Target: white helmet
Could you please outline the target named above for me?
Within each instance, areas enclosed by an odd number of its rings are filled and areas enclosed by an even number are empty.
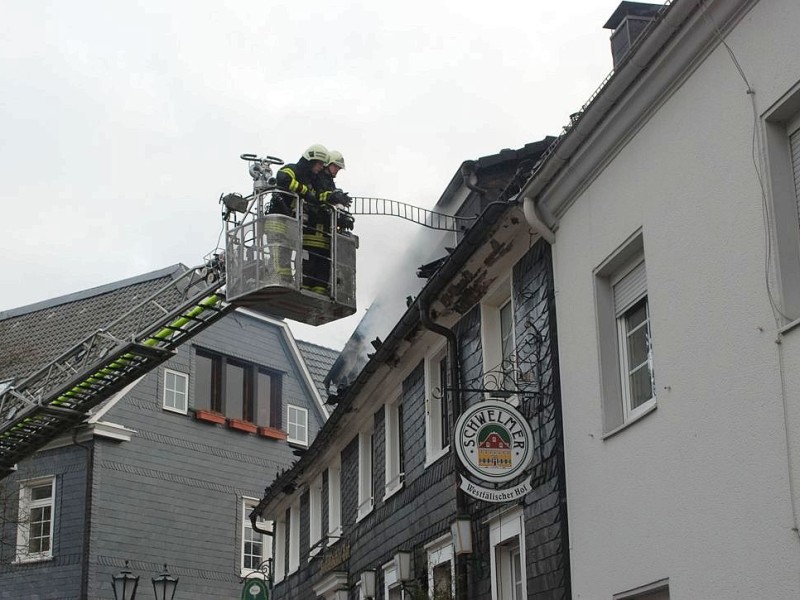
[[[345,164],[344,159],[341,152],[332,149],[329,153],[329,157],[326,162],[326,166],[333,164],[337,166],[342,169],[345,169]]]
[[[314,144],[307,148],[304,152],[302,156],[310,161],[314,160],[318,160],[323,162],[323,163],[327,164],[329,159],[329,154],[327,149],[323,145],[319,144]]]

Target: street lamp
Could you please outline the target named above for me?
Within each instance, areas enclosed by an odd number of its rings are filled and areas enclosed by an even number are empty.
[[[139,577],[133,575],[129,568],[129,561],[125,560],[125,566],[119,574],[112,576],[113,591],[116,600],[134,600],[139,579]]]
[[[152,577],[152,581],[155,594],[156,600],[173,600],[179,579],[170,575],[167,569],[167,565],[164,563],[164,570],[160,575]]]
[[[472,523],[469,516],[460,515],[451,523],[451,533],[455,555],[470,554],[473,552],[472,527]]]
[[[376,596],[376,570],[366,570],[360,574],[361,590],[361,595],[366,599],[373,600]]]

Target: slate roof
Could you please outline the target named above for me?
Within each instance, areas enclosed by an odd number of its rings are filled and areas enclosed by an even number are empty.
[[[186,270],[185,266],[176,264],[149,273],[22,307],[0,312],[0,381],[14,377],[19,381],[51,361],[98,329],[110,323]]]
[[[313,380],[323,400],[327,399],[328,395],[323,382],[329,371],[339,355],[339,351],[301,340],[296,340],[297,344],[309,370]]]

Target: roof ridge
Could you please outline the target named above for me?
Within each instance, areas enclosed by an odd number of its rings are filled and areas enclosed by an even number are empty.
[[[312,342],[295,338],[296,342],[299,344],[303,344],[307,345],[312,346],[333,352],[338,353],[342,352],[340,350]]]
[[[124,279],[71,293],[0,312],[0,320],[16,317],[80,300],[104,294],[137,284],[171,275],[176,275],[179,270],[188,269],[181,263],[176,263],[167,267]]]

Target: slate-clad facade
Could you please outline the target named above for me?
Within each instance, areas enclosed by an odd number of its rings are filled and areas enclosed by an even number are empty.
[[[437,271],[349,388],[337,390],[338,407],[307,454],[269,488],[256,513],[284,522],[286,534],[277,538],[274,596],[277,600],[308,598],[360,598],[361,573],[376,572],[378,598],[400,598],[394,561],[397,552],[410,552],[413,577],[405,584],[407,597],[507,598],[508,585],[518,586],[529,599],[570,598],[567,521],[552,262],[549,244],[530,234],[513,196],[522,182],[512,169],[490,202],[481,202],[479,184],[463,195],[464,204],[486,208],[454,252]],[[442,401],[449,405],[446,430],[452,435],[457,397],[464,409],[498,394],[497,377],[513,380],[514,389],[501,400],[516,405],[533,430],[533,460],[522,479],[531,482],[532,490],[518,501],[497,503],[480,500],[458,490],[459,473],[464,473],[450,441],[450,451],[432,450],[432,403]],[[446,384],[445,399],[431,389],[435,358],[443,355],[445,338],[422,324],[420,314],[428,301],[436,324],[452,331],[457,341],[458,385]],[[311,550],[310,523],[319,518],[326,533],[335,504],[328,501],[328,466],[341,465],[341,534],[324,536],[318,552]],[[499,368],[490,358],[500,342],[494,312],[511,303],[514,364]],[[473,543],[472,554],[456,557],[451,527],[458,513],[470,516]],[[361,478],[365,476],[362,435],[372,432],[370,486],[372,509],[365,509]],[[316,516],[309,500],[314,480],[323,475],[322,511]],[[389,484],[392,457],[399,451],[394,436],[399,435],[402,486]],[[298,541],[292,542],[292,514],[299,515]],[[393,431],[394,415],[400,415],[397,432]]]
[[[307,414],[306,432],[309,443],[327,418],[312,370],[319,374],[335,357],[334,351],[311,344],[297,344],[284,323],[236,309],[183,345],[171,359],[98,408],[74,437],[68,435],[19,464],[17,471],[0,482],[6,502],[0,553],[0,599],[104,599],[112,598],[111,579],[129,560],[130,570],[141,577],[139,594],[151,595],[149,578],[159,573],[166,562],[172,575],[181,578],[175,598],[239,598],[242,576],[251,570],[242,562],[247,534],[263,545],[246,545],[250,563],[269,557],[269,546],[249,530],[248,504],[257,502],[265,485],[291,464],[308,444],[288,443],[289,406]],[[265,369],[278,382],[280,414],[271,416],[270,427],[244,421],[241,414],[229,414],[233,390],[224,388],[220,413],[198,405],[197,398],[209,396],[198,370],[198,352],[223,357],[233,364]],[[17,555],[18,527],[15,516],[20,485],[53,475],[55,479],[51,556],[30,559]],[[102,299],[91,294],[68,298],[66,305],[57,299],[38,311],[38,322],[47,323],[47,312],[81,311],[74,303],[102,304]],[[178,410],[164,407],[176,380],[187,382],[185,402],[179,393]],[[37,314],[10,312],[10,318],[0,322],[0,337],[12,327],[15,316],[35,324]],[[123,281],[110,293],[114,296],[139,295]],[[14,374],[12,364],[2,373]]]

